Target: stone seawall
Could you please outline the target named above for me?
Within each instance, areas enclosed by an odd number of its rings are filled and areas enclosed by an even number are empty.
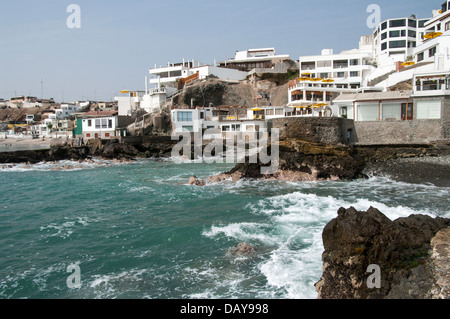
[[[442,120],[413,120],[411,121],[386,121],[364,122],[354,122],[357,143],[362,144],[395,144],[418,143],[430,143],[442,140],[446,138],[443,126]]]

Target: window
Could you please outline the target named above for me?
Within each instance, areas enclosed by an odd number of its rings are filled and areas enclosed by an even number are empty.
[[[387,42],[383,43],[382,42],[381,49],[382,50],[386,50],[387,48]]]
[[[204,119],[204,112],[200,112],[200,119]]]
[[[234,125],[233,123],[232,127],[232,131],[240,131],[241,129],[241,125],[239,124]]]
[[[450,22],[447,22],[445,25],[445,31],[446,31],[450,30]]]
[[[345,76],[345,72],[337,72],[337,77],[340,78],[344,78]]]
[[[222,126],[222,131],[225,132],[230,131],[230,126]]]
[[[402,37],[406,36],[406,30],[396,30],[394,31],[390,31],[389,33],[389,37],[392,38],[398,37]]]
[[[108,122],[107,118],[103,118],[102,117],[101,122],[102,129],[107,129],[108,127]]]
[[[284,110],[282,109],[276,109],[275,111],[275,115],[284,115]]]
[[[402,48],[406,47],[406,40],[401,40],[399,41],[390,41],[389,44],[389,48]]]
[[[409,19],[408,22],[408,26],[411,27],[416,28],[417,26],[417,21],[415,20]]]
[[[96,129],[100,129],[101,127],[101,123],[100,119],[95,119],[95,127]]]
[[[87,126],[90,127],[92,126],[92,120],[88,120],[87,122]]]
[[[359,59],[352,59],[349,61],[351,66],[355,66],[360,65],[360,63]]]
[[[387,38],[387,32],[385,32],[381,34],[381,40],[383,40]]]
[[[359,75],[359,71],[351,71],[350,73],[350,77],[358,77]]]
[[[347,68],[349,64],[348,61],[349,60],[335,60],[333,63],[333,68]]]
[[[108,119],[108,128],[113,128],[112,119]]]
[[[416,41],[408,41],[408,48],[415,48],[416,46]]]
[[[192,120],[192,112],[185,112],[179,111],[177,115],[178,115],[178,122],[191,122]]]
[[[410,30],[408,30],[408,36],[411,37],[416,38],[417,34],[416,31]]]
[[[317,68],[324,67],[331,67],[331,61],[317,61]]]
[[[387,27],[387,21],[385,22],[383,22],[381,28],[381,30],[385,30]]]
[[[398,20],[392,20],[388,22],[390,22],[389,25],[391,28],[396,27],[401,27],[406,26],[406,20],[404,19],[400,19]]]
[[[420,20],[419,23],[419,28],[423,28],[425,24],[428,20]]]
[[[193,132],[193,126],[182,126],[182,132]]]
[[[418,54],[417,57],[417,61],[419,62],[424,60],[424,52],[422,52]]]
[[[433,57],[436,53],[436,47],[431,48],[429,50],[429,54],[428,52],[429,57]]]

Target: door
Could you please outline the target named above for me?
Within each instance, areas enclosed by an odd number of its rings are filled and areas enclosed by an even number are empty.
[[[413,103],[402,103],[401,111],[402,110],[401,116],[402,120],[412,120],[413,118]]]

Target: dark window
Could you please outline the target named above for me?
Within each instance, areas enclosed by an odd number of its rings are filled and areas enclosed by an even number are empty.
[[[436,53],[436,47],[432,47],[434,48],[430,48],[429,51],[429,57],[433,57]]]
[[[414,37],[415,39],[417,34],[416,31],[408,30],[408,36],[410,37]]]
[[[391,20],[389,24],[391,28],[396,27],[401,27],[406,26],[406,20],[404,19],[400,19],[398,20]]]
[[[387,48],[387,42],[383,43],[381,45],[381,50],[386,50]]]
[[[423,28],[425,24],[428,20],[420,20],[419,23],[419,28]]]
[[[387,32],[383,33],[381,35],[381,40],[383,40],[387,38]]]
[[[389,44],[389,48],[402,48],[406,47],[406,42],[405,40],[402,40],[398,41],[390,41]]]
[[[387,27],[387,21],[385,22],[383,22],[381,28],[381,30],[385,30]]]
[[[408,26],[411,27],[416,28],[417,26],[417,21],[415,20],[409,19],[408,22]]]
[[[397,31],[390,31],[389,33],[389,37],[391,38],[400,37],[400,30],[395,30]]]
[[[418,54],[417,57],[417,61],[419,62],[423,60],[424,60],[424,52],[422,52]]]

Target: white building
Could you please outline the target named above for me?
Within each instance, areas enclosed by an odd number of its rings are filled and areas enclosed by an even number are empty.
[[[174,109],[171,113],[173,128],[173,134],[186,132],[199,133],[204,133],[207,129],[209,134],[202,137],[205,139],[217,138],[221,136],[225,139],[229,137],[229,133],[244,134],[250,138],[253,138],[268,131],[263,111],[261,114],[262,109],[235,109],[226,107],[220,108],[215,107],[213,108],[181,109]],[[211,134],[212,131],[216,133]]]
[[[118,116],[130,116],[141,108],[140,104],[146,92],[144,91],[132,91],[124,90],[119,93],[124,94],[113,99],[118,102]]]
[[[59,109],[55,109],[55,112],[56,118],[60,120],[68,118],[74,113],[75,113],[81,108],[80,105],[75,104],[71,104],[65,103],[67,104],[61,104],[61,105]]]
[[[351,94],[342,94],[334,100],[334,104],[339,107],[339,115],[353,120],[357,122],[366,121],[397,120],[409,120],[413,119],[413,101],[411,95],[412,91],[399,92],[401,91],[391,91],[389,92],[355,93]]]
[[[250,49],[242,51],[236,51],[234,58],[219,62],[219,67],[234,69],[247,72],[257,68],[268,69],[272,68],[276,63],[288,60],[290,60],[290,55],[277,55],[274,48],[259,48],[257,49]]]
[[[82,137],[85,139],[109,139],[116,138],[120,136],[124,136],[126,131],[126,127],[131,123],[131,118],[127,116],[119,116],[117,111],[105,111],[101,112],[89,112],[79,116],[81,120],[82,126]]]
[[[182,89],[184,85],[196,80],[201,80],[211,76],[213,76],[226,81],[240,81],[246,79],[248,73],[237,70],[224,68],[203,64],[194,60],[186,62],[168,64],[166,67],[156,67],[149,70],[151,77],[149,83],[159,89],[162,85],[166,88],[170,87],[178,89]]]

